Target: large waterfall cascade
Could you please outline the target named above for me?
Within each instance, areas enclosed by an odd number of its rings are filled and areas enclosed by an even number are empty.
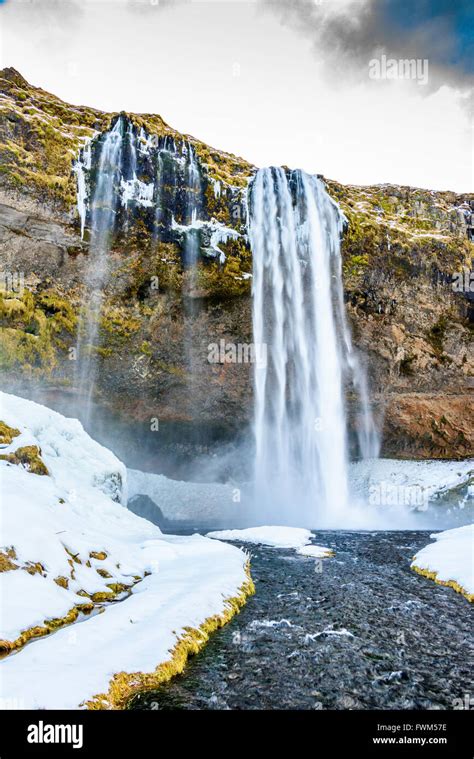
[[[322,181],[299,170],[287,172],[282,168],[266,168],[258,171],[250,187],[250,212],[249,233],[253,256],[253,327],[255,344],[267,360],[254,366],[255,508],[257,518],[291,524],[323,525],[342,521],[349,510],[348,449],[345,398],[345,380],[349,377],[358,396],[363,421],[359,433],[359,445],[362,456],[377,456],[378,438],[369,405],[366,379],[353,348],[344,308],[341,268],[340,242],[344,218],[336,203],[329,196]]]

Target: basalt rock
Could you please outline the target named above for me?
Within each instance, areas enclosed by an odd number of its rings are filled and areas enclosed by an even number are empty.
[[[95,399],[99,407],[109,407],[128,421],[151,427],[155,418],[168,430],[175,425],[178,445],[182,428],[212,432],[213,439],[232,438],[248,427],[252,412],[252,363],[209,360],[216,343],[247,344],[252,341],[251,304],[252,259],[246,234],[246,188],[256,169],[250,163],[173,130],[158,115],[106,113],[91,108],[72,106],[27,83],[13,68],[0,71],[0,368],[4,384],[32,395],[39,382],[49,403],[61,393],[73,403],[76,336],[90,254],[90,198],[95,188],[102,136],[121,119],[124,141],[116,217],[109,252],[109,269],[95,353],[99,362]],[[384,427],[383,454],[400,456],[446,458],[469,456],[474,452],[473,356],[474,282],[470,274],[474,252],[472,237],[474,196],[389,185],[354,187],[327,180],[328,191],[339,203],[347,219],[343,242],[344,289],[355,342],[366,362],[377,414]],[[77,188],[82,179],[87,192],[82,214],[78,212]],[[351,422],[357,425],[357,414],[348,391]],[[196,255],[195,267],[189,266],[189,249]]]

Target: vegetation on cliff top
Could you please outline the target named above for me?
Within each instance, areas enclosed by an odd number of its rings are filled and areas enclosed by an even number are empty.
[[[40,88],[30,85],[14,68],[6,68],[0,71],[0,186],[32,195],[60,210],[70,211],[76,202],[76,182],[72,169],[73,163],[86,139],[101,131],[107,130],[118,113],[106,113],[90,107],[70,105]],[[143,128],[150,135],[160,136],[171,135],[179,142],[186,140],[191,142],[210,181],[230,186],[244,187],[254,168],[247,162],[233,155],[212,148],[191,136],[181,134],[167,125],[158,114],[126,114],[135,124]]]
[[[474,195],[460,195],[450,192],[437,192],[415,188],[384,184],[365,187],[342,185],[334,181],[326,180],[329,191],[338,202],[348,221],[343,240],[344,275],[347,283],[361,281],[368,269],[383,271],[386,275],[405,280],[422,271],[436,270],[450,277],[465,266],[469,267],[474,253],[474,245],[467,237],[465,220],[460,205],[464,202],[474,201]]]

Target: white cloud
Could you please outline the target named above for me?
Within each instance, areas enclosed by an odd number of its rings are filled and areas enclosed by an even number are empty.
[[[466,191],[473,189],[471,122],[455,91],[447,87],[427,96],[416,82],[371,80],[355,82],[350,72],[339,68],[329,80],[323,59],[318,60],[311,43],[250,2],[177,2],[150,7],[150,13],[139,13],[125,2],[93,0],[82,5],[80,14],[71,9],[68,23],[58,23],[52,10],[33,25],[19,12],[19,2],[3,5],[3,65],[13,65],[30,81],[71,102],[92,105],[102,109],[160,113],[172,126],[244,157],[258,165],[281,164],[304,168],[344,182],[359,183],[393,182],[433,188]]]

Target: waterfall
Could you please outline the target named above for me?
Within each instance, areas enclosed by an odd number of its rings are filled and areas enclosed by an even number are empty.
[[[155,181],[153,201],[154,211],[153,237],[155,241],[166,236],[166,228],[180,229],[183,235],[183,261],[186,268],[194,266],[198,262],[199,252],[198,217],[203,210],[203,183],[196,154],[190,142],[177,143],[172,136],[167,135],[160,138],[154,154],[154,162],[153,166]]]
[[[199,351],[201,346],[199,338],[199,316],[200,306],[195,296],[198,285],[198,267],[200,251],[200,231],[198,223],[198,214],[201,209],[202,186],[201,177],[194,150],[189,141],[183,148],[185,159],[185,175],[184,179],[186,191],[183,213],[183,224],[189,226],[184,236],[183,263],[186,270],[186,275],[184,281],[184,294],[188,296],[186,307],[186,314],[184,336],[184,349],[188,373],[188,391],[191,399],[190,416],[195,419],[196,412],[201,402],[197,389],[197,374],[199,363]]]
[[[120,171],[123,140],[123,123],[120,117],[112,129],[104,135],[100,148],[95,188],[90,203],[90,226],[91,232],[88,264],[84,279],[84,294],[78,328],[76,379],[76,386],[83,410],[83,419],[87,423],[90,412],[90,407],[96,371],[96,362],[94,352],[96,346],[103,295],[103,289],[107,282],[108,274],[108,257],[111,235],[114,229],[116,209],[119,195],[118,190],[121,175]]]
[[[191,277],[191,286],[194,287],[196,279],[196,268],[199,257],[199,237],[198,230],[194,228],[196,224],[200,207],[201,193],[202,189],[201,178],[194,151],[190,143],[185,146],[185,175],[186,197],[183,224],[190,227],[189,231],[186,233],[184,251],[184,262],[186,267],[190,269]]]
[[[74,165],[77,184],[77,205],[81,235],[89,228],[89,253],[84,278],[84,293],[78,328],[75,386],[80,402],[80,415],[87,423],[96,377],[99,327],[104,291],[109,279],[109,254],[112,235],[119,232],[124,240],[130,236],[138,219],[150,230],[154,244],[177,242],[181,248],[183,266],[186,271],[184,294],[188,296],[185,332],[185,349],[190,376],[194,371],[194,357],[199,348],[195,343],[193,330],[198,307],[193,297],[196,288],[198,263],[205,219],[204,186],[198,159],[190,140],[176,141],[173,135],[151,136],[125,115],[120,115],[107,133],[97,133],[84,144]],[[227,239],[225,226],[214,223],[211,236],[211,247],[215,239]]]
[[[91,139],[87,138],[78,158],[74,163],[73,170],[76,176],[77,186],[77,209],[80,220],[81,239],[83,239],[84,235],[87,212],[88,197],[87,174],[91,168],[91,161],[92,157],[91,148]]]
[[[353,349],[344,309],[341,269],[340,241],[345,217],[327,193],[322,181],[299,170],[286,173],[283,168],[267,168],[258,171],[250,187],[249,208],[249,234],[253,257],[253,324],[255,354],[267,358],[254,366],[255,506],[257,519],[315,526],[342,524],[349,509],[348,452],[344,385],[347,373],[359,394],[366,428],[361,431],[361,445],[367,453],[376,440],[367,397],[367,385]]]
[[[148,183],[140,180],[138,176],[138,159],[137,136],[133,124],[129,120],[121,151],[121,168],[122,172],[120,180],[120,191],[121,203],[125,208],[125,216],[127,228],[133,224],[133,213],[131,213],[131,205],[138,205],[144,207],[149,207],[153,206],[153,200],[155,189],[153,181]],[[141,151],[147,156],[148,147]],[[141,133],[138,139],[142,140]]]

